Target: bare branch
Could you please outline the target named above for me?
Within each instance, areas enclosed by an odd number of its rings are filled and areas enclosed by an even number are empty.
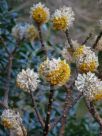
[[[72,50],[73,52],[74,50],[73,44],[70,37],[69,32],[67,29],[65,32],[68,43],[70,46]]]
[[[43,120],[37,108],[36,107],[35,100],[33,94],[33,93],[30,88],[31,87],[29,87],[31,99],[32,99],[32,103],[37,117],[42,127],[44,128],[45,125]]]
[[[53,99],[54,93],[54,88],[52,87],[50,87],[49,101],[48,104],[47,113],[45,123],[44,133],[43,136],[48,136],[48,135],[50,128],[50,118],[52,106]]]
[[[82,43],[82,45],[86,44],[91,37],[92,37],[92,33],[89,33],[89,34],[86,38]]]
[[[85,99],[86,105],[93,118],[94,118],[99,125],[100,127],[100,135],[98,136],[102,136],[102,119],[96,109],[92,101],[90,102],[89,100]]]
[[[76,103],[77,105],[77,103],[80,99],[82,97],[82,93],[78,93],[80,94],[73,100],[71,105],[70,106],[68,112]],[[63,116],[64,115],[61,116],[56,119],[55,120],[50,129],[52,130],[61,120]],[[67,112],[67,114],[68,114],[68,113]]]
[[[98,36],[94,44],[93,45],[93,49],[95,49],[98,43],[102,36],[102,31],[101,31]]]
[[[67,92],[64,106],[63,114],[61,120],[61,126],[59,136],[64,136],[65,128],[67,117],[67,113],[68,113],[72,103],[72,90],[68,89]]]

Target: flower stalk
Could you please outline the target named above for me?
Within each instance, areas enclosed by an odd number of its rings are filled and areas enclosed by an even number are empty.
[[[43,132],[43,136],[48,136],[48,135],[50,128],[50,119],[52,107],[53,98],[54,94],[54,89],[52,85],[51,87],[49,96],[49,100],[47,109],[47,113],[45,123],[44,131]]]
[[[72,90],[68,89],[67,92],[64,106],[63,115],[61,121],[61,125],[60,132],[59,136],[64,136],[65,128],[66,123],[67,119],[67,115],[70,109],[72,102]]]

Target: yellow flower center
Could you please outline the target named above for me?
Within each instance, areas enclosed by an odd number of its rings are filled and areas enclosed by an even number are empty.
[[[80,72],[85,73],[90,72],[88,71],[93,72],[96,70],[96,66],[97,66],[95,61],[93,61],[89,63],[84,63],[80,64],[79,69]]]
[[[102,94],[100,94],[102,93],[95,95],[94,100],[97,101],[102,99]]]
[[[45,11],[43,7],[39,7],[35,9],[32,11],[32,16],[35,21],[40,24],[42,24],[46,22],[48,17],[48,15],[46,11]]]
[[[28,38],[31,42],[32,41],[38,37],[38,33],[35,27],[34,26],[30,26],[27,30],[27,40]]]
[[[13,127],[13,125],[7,118],[3,118],[2,122],[4,126],[4,127],[9,128],[9,129]]]
[[[49,82],[50,82],[51,85],[64,85],[68,80],[70,76],[70,68],[68,64],[67,64],[63,61],[62,60],[59,64],[59,65],[58,69],[54,70],[46,75],[44,75],[46,80]],[[45,67],[41,66],[40,68],[40,72],[39,70],[40,74],[43,74],[44,69],[43,68]]]
[[[63,17],[55,17],[52,19],[53,27],[55,30],[66,30],[67,28],[68,23],[67,18],[66,16],[61,16]]]
[[[73,55],[74,55],[75,58],[80,57],[83,53],[84,46],[79,46],[81,47],[77,48]]]

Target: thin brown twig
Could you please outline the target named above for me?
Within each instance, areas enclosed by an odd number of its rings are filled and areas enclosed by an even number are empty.
[[[31,89],[29,85],[30,94],[32,101],[33,107],[34,109],[39,122],[41,125],[43,129],[45,125],[43,120],[37,108],[36,107],[35,100],[33,95],[33,91],[32,93]]]
[[[93,118],[94,118],[99,125],[100,127],[100,132],[99,136],[102,136],[102,119],[96,109],[92,101],[90,101],[86,99],[85,98],[86,105]]]
[[[47,110],[46,120],[45,121],[45,125],[43,133],[43,136],[48,136],[48,135],[50,128],[50,118],[52,106],[53,99],[54,93],[54,88],[51,86],[50,90],[49,99]]]
[[[42,35],[41,28],[41,27],[38,23],[37,28],[38,26],[39,38],[40,42],[42,47],[41,48],[42,51],[44,51],[46,57],[47,55],[47,51],[44,44]]]
[[[70,46],[72,50],[73,52],[74,50],[73,44],[70,37],[69,32],[67,29],[65,32],[68,43]]]
[[[94,44],[93,45],[93,49],[95,49],[98,43],[102,36],[102,31],[101,31],[98,36]]]
[[[82,43],[82,45],[86,44],[91,37],[92,37],[92,33],[89,33],[89,34],[86,38]]]
[[[10,54],[9,52],[8,61],[7,67],[8,65],[7,70],[7,76],[5,88],[4,99],[3,101],[6,106],[8,107],[8,96],[10,88],[11,74],[12,70],[12,66],[14,54],[15,54],[18,47],[19,43],[17,42],[16,46],[12,52]]]
[[[72,90],[68,89],[67,92],[64,106],[63,114],[61,120],[61,126],[59,136],[64,136],[65,128],[67,118],[67,114],[69,111],[70,107],[72,103]]]
[[[80,99],[82,97],[82,93],[78,93],[80,94],[73,100],[71,106],[70,104],[69,111],[76,103],[77,105],[77,103]],[[51,131],[61,120],[63,115],[61,116],[56,119],[55,118],[54,124],[53,122],[50,128]],[[68,113],[67,112],[67,114],[68,114]]]
[[[8,97],[10,86],[11,75],[12,67],[12,62],[13,58],[12,53],[9,57],[9,58],[8,62],[9,60],[8,65],[8,70],[7,73],[8,71],[7,76],[5,87],[4,101],[4,103],[8,108]]]

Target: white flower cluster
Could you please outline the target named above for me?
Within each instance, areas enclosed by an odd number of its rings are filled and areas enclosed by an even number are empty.
[[[30,90],[33,91],[35,91],[37,88],[39,82],[40,82],[38,78],[39,78],[38,74],[31,69],[27,68],[29,69],[24,70],[24,68],[17,76],[17,81],[16,79],[17,85],[20,89],[22,89],[27,92],[30,92]]]
[[[83,92],[84,95],[90,100],[95,100],[99,98],[99,99],[102,98],[102,81],[101,81],[96,77],[94,73],[89,72],[86,74],[78,74],[77,80],[75,82],[75,86],[77,87],[78,91]]]
[[[44,65],[43,70],[45,71],[43,71],[45,75],[57,69],[58,69],[59,65],[60,60],[61,61],[60,57],[59,59],[52,58],[51,60],[47,58],[47,60],[43,62],[43,67]]]
[[[83,45],[83,51],[80,55],[76,57],[76,61],[78,65],[85,63],[88,64],[91,62],[95,62],[96,66],[97,68],[99,64],[98,61],[98,56],[96,56],[95,52],[92,51],[90,47],[85,47],[87,46]]]
[[[65,17],[67,18],[67,28],[68,28],[73,25],[73,21],[75,20],[74,15],[74,13],[71,7],[68,7],[64,6],[63,8],[57,9],[53,15],[52,14],[52,19],[56,18],[60,18]]]
[[[4,127],[11,129],[13,130],[11,131],[13,131],[15,135],[20,136],[24,136],[23,132],[24,129],[25,135],[26,136],[27,135],[26,130],[22,123],[22,120],[19,113],[14,111],[14,110],[9,109],[5,109],[2,114],[1,117],[2,125],[3,123]],[[21,126],[22,124],[22,128]],[[23,126],[23,130],[22,129]]]
[[[38,37],[38,33],[35,27],[34,26],[34,25],[26,23],[24,24],[20,23],[16,25],[15,25],[12,30],[12,34],[16,40],[21,41],[19,40],[24,40],[25,39],[30,41],[34,41],[34,39]]]
[[[23,40],[25,37],[26,25],[24,25],[20,23],[16,25],[12,28],[12,34],[15,38],[15,39],[19,40]]]
[[[50,13],[48,8],[44,6],[46,5],[44,3],[43,5],[40,1],[38,4],[33,4],[33,6],[31,8],[30,13],[31,17],[35,19],[36,21],[40,19],[38,19],[38,13],[40,18],[41,17],[41,18],[46,20],[42,20],[46,23],[49,19],[50,17]],[[42,16],[41,14],[40,10],[41,12],[42,10],[42,8],[44,12],[43,11]],[[35,15],[35,16],[32,15],[36,14]],[[46,19],[45,17],[46,15]],[[36,12],[35,13],[35,11],[36,11]],[[44,16],[43,14],[44,13]]]

